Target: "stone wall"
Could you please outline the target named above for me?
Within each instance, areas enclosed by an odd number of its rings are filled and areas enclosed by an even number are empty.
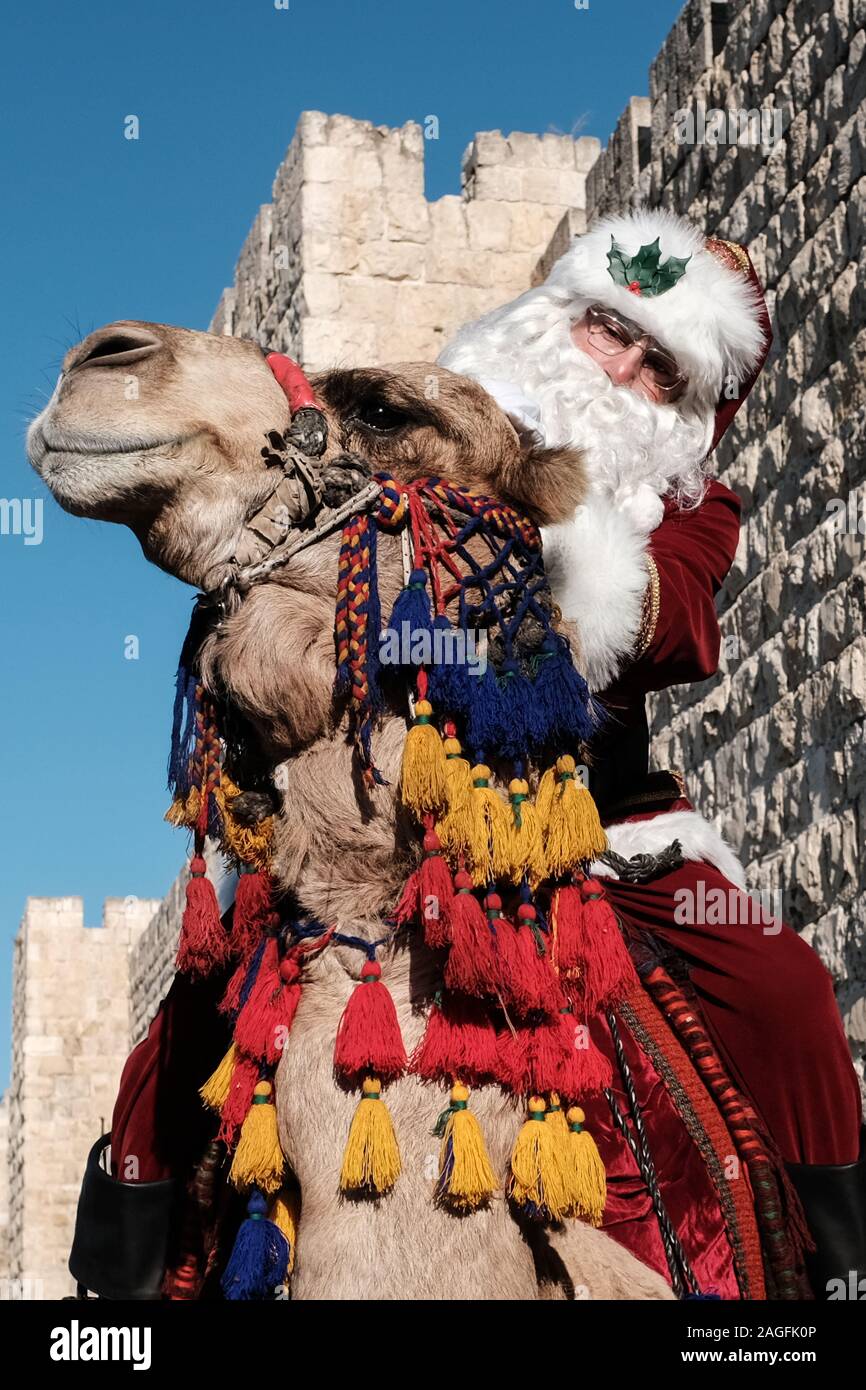
[[[8,1180],[9,1184],[8,1275],[24,1296],[52,1299],[75,1291],[66,1267],[73,1232],[77,1199],[87,1154],[96,1138],[109,1127],[121,1069],[128,1053],[130,1022],[128,986],[130,950],[159,906],[158,900],[107,899],[101,928],[85,928],[81,898],[29,898],[14,946],[12,1075],[8,1095]]]
[[[5,1291],[8,1287],[9,1268],[10,1264],[9,1237],[10,1204],[9,1197],[9,1095],[8,1090],[0,1099],[0,1298],[6,1297]]]
[[[413,121],[395,130],[339,115],[304,112],[273,185],[273,201],[261,208],[239,257],[234,286],[224,292],[211,327],[216,331],[255,337],[263,344],[296,356],[309,368],[433,359],[458,326],[528,287],[534,266],[567,208],[576,211],[581,231],[587,173],[599,154],[599,142],[595,138],[496,132],[477,135],[463,156],[462,193],[427,202],[424,192],[424,131]]]
[[[862,1066],[866,1052],[866,658],[864,623],[866,496],[866,298],[862,268],[866,227],[866,6],[863,0],[735,0],[725,6],[691,0],[651,69],[649,103],[630,107],[588,181],[588,213],[645,197],[693,217],[705,230],[746,243],[767,290],[776,338],[770,363],[717,456],[718,476],[744,500],[744,525],[738,561],[722,593],[723,669],[713,681],[664,693],[654,700],[654,758],[659,765],[685,768],[697,805],[723,828],[745,861],[752,886],[780,891],[784,913],[813,943],[834,974],[852,1047]],[[677,111],[778,108],[783,137],[769,145],[682,143],[677,138]],[[650,106],[649,155],[635,174],[636,124]],[[848,534],[832,524],[844,502]]]

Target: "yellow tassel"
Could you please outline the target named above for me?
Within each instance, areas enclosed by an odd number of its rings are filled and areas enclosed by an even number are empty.
[[[557,1162],[564,1176],[565,1188],[565,1208],[569,1214],[574,1213],[580,1194],[577,1188],[569,1151],[570,1132],[558,1093],[553,1091],[549,1094],[545,1116],[545,1124],[553,1132]]]
[[[282,1184],[285,1160],[280,1146],[276,1113],[271,1097],[272,1087],[270,1082],[260,1081],[255,1088],[252,1105],[243,1123],[229,1174],[231,1182],[242,1191],[254,1185],[267,1193],[275,1192]]]
[[[498,1183],[486,1149],[478,1120],[468,1108],[469,1089],[461,1083],[454,1083],[450,1095],[450,1104],[440,1149],[440,1175],[436,1197],[455,1210],[463,1212],[473,1211],[485,1205],[497,1189]]]
[[[569,1130],[558,1092],[552,1091],[549,1095],[547,1107],[545,1114],[545,1122],[552,1127],[559,1144],[568,1139]]]
[[[268,816],[253,826],[244,825],[232,815],[231,807],[233,799],[240,794],[240,789],[222,771],[219,785],[213,793],[223,821],[223,848],[243,862],[263,871],[270,866],[274,825],[274,816]]]
[[[472,784],[469,762],[463,757],[461,745],[455,737],[448,737],[444,741],[447,810],[437,824],[437,830],[443,850],[456,861],[466,853],[471,824],[472,810]]]
[[[545,1102],[541,1097],[533,1096],[528,1103],[529,1115],[518,1134],[511,1156],[511,1174],[509,1182],[509,1195],[519,1206],[529,1206],[539,1210],[552,1220],[562,1220],[567,1213],[568,1203],[567,1183],[556,1138],[555,1127],[545,1122]]]
[[[340,1182],[343,1192],[366,1190],[382,1194],[394,1185],[401,1170],[400,1155],[390,1115],[381,1095],[381,1083],[376,1077],[366,1077],[363,1083],[363,1094],[354,1114],[344,1154]]]
[[[176,797],[163,819],[176,827],[194,827],[198,819],[201,801],[199,788],[194,786],[190,790],[186,798]]]
[[[199,1093],[205,1105],[210,1109],[219,1112],[228,1096],[237,1055],[237,1047],[233,1042],[214,1072],[200,1089]]]
[[[288,1276],[294,1270],[298,1229],[300,1217],[301,1194],[297,1187],[285,1187],[280,1190],[269,1209],[268,1217],[281,1231],[289,1244],[290,1254],[286,1272]]]
[[[547,830],[552,802],[557,789],[557,770],[555,766],[550,768],[544,773],[539,782],[534,801],[536,813],[543,832]]]
[[[548,872],[555,877],[571,872],[583,861],[591,860],[608,848],[608,842],[592,796],[576,775],[574,759],[568,754],[557,760],[558,787],[550,806],[545,843]]]
[[[472,789],[466,849],[467,868],[476,886],[485,886],[494,874],[494,855],[501,856],[508,832],[509,810],[495,789],[488,785],[492,770],[484,764],[478,764],[471,769]]]
[[[427,812],[440,812],[445,806],[447,798],[446,759],[442,741],[432,720],[433,710],[428,700],[418,700],[415,706],[415,720],[407,735],[402,758],[400,786],[402,802],[420,817]]]
[[[530,801],[528,783],[522,779],[513,779],[509,784],[510,810],[508,824],[500,845],[494,844],[493,868],[495,877],[510,878],[516,885],[526,878],[533,889],[546,877],[546,865],[541,827],[536,809]]]
[[[589,1131],[584,1128],[585,1115],[581,1107],[573,1106],[567,1112],[568,1140],[569,1185],[572,1194],[568,1215],[587,1217],[593,1226],[600,1227],[606,1200],[606,1172],[595,1142]]]

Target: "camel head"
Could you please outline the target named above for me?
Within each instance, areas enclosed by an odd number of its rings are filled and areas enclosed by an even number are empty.
[[[235,564],[262,558],[261,542],[251,528],[283,475],[265,444],[269,431],[285,432],[290,422],[289,402],[259,346],[250,341],[152,323],[119,321],[93,332],[67,353],[52,400],[30,427],[28,445],[31,461],[61,505],[75,515],[123,523],[133,529],[150,561],[205,592],[215,588]],[[311,379],[328,425],[327,448],[313,463],[324,475],[346,459],[406,481],[429,473],[489,493],[545,524],[567,519],[583,496],[584,476],[579,451],[538,449],[521,438],[490,396],[476,383],[430,364],[409,363],[389,368],[330,370]],[[226,693],[254,729],[271,765],[332,734],[339,719],[333,700],[335,665],[333,633],[339,530],[274,573],[274,581],[253,586],[237,611],[209,639],[201,657],[204,677]],[[390,603],[403,583],[399,541],[394,537],[379,553],[383,597]]]
[[[250,341],[152,323],[119,320],[90,334],[67,353],[52,399],[29,429],[29,458],[63,508],[76,515],[122,523],[133,529],[150,561],[205,591],[215,588],[235,564],[259,559],[269,548],[249,529],[283,476],[265,442],[270,431],[284,432],[290,424],[289,403],[260,346]],[[526,444],[490,396],[475,382],[429,364],[407,363],[391,368],[331,369],[311,381],[328,423],[328,446],[315,464],[324,476],[341,461],[356,460],[367,471],[387,471],[403,481],[431,473],[511,502],[540,525],[566,519],[581,499],[585,480],[578,450],[545,450]],[[329,727],[333,673],[333,611],[337,581],[338,533],[290,562],[271,583],[253,588],[244,604],[205,653],[208,668],[282,757]],[[287,645],[303,660],[284,671],[272,652]],[[394,592],[400,585],[398,545],[392,562]],[[388,555],[381,566],[388,590]]]
[[[118,321],[90,334],[67,353],[53,397],[29,429],[28,446],[31,461],[61,505],[72,514],[127,524],[137,535],[148,558],[186,582],[212,588],[242,546],[243,527],[274,491],[274,474],[262,454],[267,431],[284,431],[289,421],[289,405],[260,348],[251,341],[146,322]],[[389,369],[334,370],[320,375],[313,381],[329,422],[329,445],[321,464],[340,452],[358,452],[376,469],[385,469],[404,479],[431,471],[515,503],[540,523],[566,518],[580,499],[583,477],[575,451],[526,448],[505,416],[479,385],[435,366],[412,363]]]

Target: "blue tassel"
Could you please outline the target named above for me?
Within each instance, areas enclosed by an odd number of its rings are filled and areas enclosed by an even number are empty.
[[[177,671],[170,752],[168,767],[168,786],[174,796],[186,796],[190,789],[189,764],[193,752],[195,737],[195,694],[198,680],[182,666]]]
[[[289,1243],[277,1226],[266,1218],[267,1202],[262,1193],[254,1189],[247,1205],[248,1216],[240,1226],[230,1258],[221,1280],[221,1286],[226,1299],[230,1301],[267,1300],[273,1298],[276,1288],[285,1281],[290,1255]]]
[[[497,756],[499,741],[504,727],[501,694],[492,666],[488,665],[481,677],[472,678],[465,741],[468,746],[474,749],[488,749],[492,756]]]
[[[509,658],[504,661],[498,682],[500,699],[499,706],[501,723],[495,751],[502,756],[511,760],[519,760],[526,756],[533,719],[534,686],[521,674],[519,663],[515,658]]]
[[[530,706],[532,712],[531,741],[539,751],[546,744],[567,747],[588,739],[598,732],[602,722],[601,713],[592,698],[586,682],[574,665],[569,646],[564,639],[551,635],[545,640],[538,658],[538,668],[533,687],[535,697]]]
[[[428,663],[413,656],[413,645],[418,639],[419,634],[428,634],[427,640],[418,642],[419,649],[426,652],[428,656],[432,654],[433,622],[429,597],[427,591],[427,575],[423,569],[413,569],[406,585],[397,597],[387,629],[396,636],[399,655],[397,664],[406,667],[417,667]]]
[[[471,686],[479,678],[470,673],[466,660],[465,647],[462,651],[459,643],[465,635],[461,629],[454,628],[445,614],[438,614],[433,623],[433,651],[434,661],[428,673],[428,698],[436,711],[453,716],[463,715],[468,711],[471,701]],[[436,660],[438,649],[447,658],[459,657],[460,659]]]
[[[212,614],[196,599],[189,627],[182,646],[175,683],[171,743],[168,764],[168,787],[174,796],[186,796],[190,789],[189,766],[195,743],[196,693],[198,679],[195,669],[199,652],[212,623]]]

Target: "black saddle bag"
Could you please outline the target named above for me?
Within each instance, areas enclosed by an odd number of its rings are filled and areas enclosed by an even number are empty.
[[[112,1177],[99,1162],[110,1141],[110,1135],[104,1135],[94,1144],[89,1154],[78,1204],[74,1237],[68,1267],[81,1290],[87,1290],[108,1300],[154,1300],[159,1299],[172,1237],[176,1231],[184,1185],[177,1179],[139,1183],[124,1183]]]

